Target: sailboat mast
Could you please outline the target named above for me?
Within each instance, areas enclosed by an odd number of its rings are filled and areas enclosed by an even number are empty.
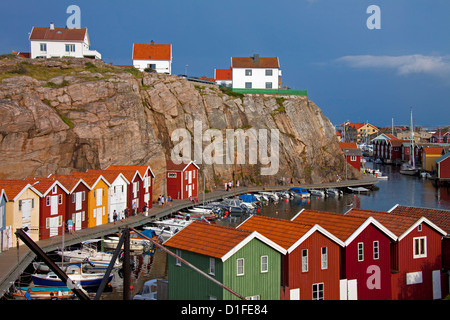
[[[415,163],[414,140],[413,120],[412,111],[412,106],[410,110],[411,122],[411,134],[412,140],[411,149],[411,153],[410,157],[412,158],[412,165],[414,169],[415,167]]]

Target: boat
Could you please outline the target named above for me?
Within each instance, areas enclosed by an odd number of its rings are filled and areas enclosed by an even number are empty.
[[[84,264],[83,265],[83,270],[87,271],[88,272],[97,272],[101,270],[106,270],[109,266],[109,262],[97,261],[92,261],[86,260]],[[36,273],[47,273],[51,271],[51,270],[48,266],[48,265],[43,262],[36,262],[36,261],[32,263]],[[57,262],[55,263],[59,266],[57,267],[63,268],[69,265],[70,264],[78,264],[81,262],[64,262],[66,263],[61,262]],[[122,263],[116,262],[113,267],[115,269],[120,267]]]
[[[421,172],[420,175],[422,178],[426,178],[431,179],[432,177],[430,173],[423,171],[425,172]]]
[[[307,198],[310,197],[311,194],[309,193],[307,189],[298,187],[293,187],[295,188],[291,188],[288,190],[294,192],[294,196],[303,198]]]
[[[167,283],[167,280],[159,279],[153,279],[145,282],[142,291],[138,292],[133,298],[133,300],[157,300],[157,288],[158,282],[163,282]]]
[[[143,252],[141,253],[152,251],[154,247],[152,242],[146,238],[135,232],[131,230],[130,235],[130,251],[139,252]],[[105,249],[116,249],[118,245],[120,238],[119,236],[110,236],[103,241]],[[141,230],[141,234],[151,239],[157,240],[157,233],[153,230]]]
[[[310,194],[314,196],[325,197],[325,192],[322,190],[314,189],[310,189],[309,192],[312,193]]]
[[[270,201],[276,202],[279,201],[279,196],[272,192],[260,192],[258,193],[264,196]]]
[[[106,273],[85,273],[82,267],[78,266],[70,265],[64,271],[71,280],[76,283],[84,287],[94,287],[100,285]],[[67,287],[67,284],[62,281],[54,272],[50,272],[46,274],[32,274],[32,281],[35,286],[54,287]],[[111,273],[108,278],[108,283],[111,282],[113,276]]]
[[[17,300],[26,300],[25,294],[30,288],[30,294],[31,300],[50,300],[54,297],[55,299],[59,300],[63,300],[74,299],[75,295],[72,290],[66,287],[45,287],[23,286],[18,287],[14,287],[14,291],[12,293],[13,298]],[[53,296],[52,298],[52,294],[53,292]]]
[[[162,220],[158,220],[151,222],[151,224],[142,228],[145,230],[151,230],[155,231],[156,235],[161,238],[161,240],[165,241],[184,228],[194,221],[194,219],[177,217],[175,218],[171,218]]]
[[[418,174],[419,170],[416,168],[415,163],[415,158],[414,137],[413,126],[412,107],[410,112],[411,116],[411,120],[410,118],[411,124],[411,138],[412,142],[410,148],[410,162],[408,163],[403,163],[400,169],[401,174],[414,176]]]
[[[109,263],[111,261],[113,254],[99,251],[92,245],[95,244],[95,245],[103,239],[93,239],[82,242],[82,245],[80,249],[70,250],[57,250],[56,252],[59,256],[64,257],[64,260],[70,262],[77,262],[88,261],[92,262],[96,261],[105,262]]]
[[[369,192],[370,190],[366,188],[362,187],[347,187],[349,190],[355,193],[365,192]]]
[[[342,196],[343,192],[338,189],[334,188],[327,188],[329,189],[325,189],[327,190],[325,191],[327,195],[331,196],[335,196],[337,197]]]

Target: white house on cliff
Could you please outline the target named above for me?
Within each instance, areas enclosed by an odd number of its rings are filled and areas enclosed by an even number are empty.
[[[155,72],[160,73],[171,74],[172,54],[172,44],[155,44],[152,40],[150,44],[133,44],[133,53],[132,58],[134,67],[142,71],[149,69]]]
[[[231,57],[232,83],[232,89],[279,89],[280,85],[281,73],[278,57],[260,57],[257,53],[252,57]]]
[[[56,28],[52,22],[49,27],[33,27],[32,31],[29,38],[30,42],[31,55],[30,56],[32,59],[37,58],[69,57],[84,58],[101,59],[101,55],[98,51],[89,49],[90,45],[90,42],[87,28],[74,29],[60,28]]]

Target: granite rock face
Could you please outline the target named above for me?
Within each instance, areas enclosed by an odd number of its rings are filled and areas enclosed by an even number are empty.
[[[103,169],[112,164],[150,165],[156,176],[154,193],[163,194],[166,159],[170,159],[172,151],[181,146],[180,140],[171,141],[173,133],[184,132],[188,134],[190,147],[182,150],[183,155],[196,160],[205,175],[206,187],[210,190],[221,187],[235,175],[241,185],[276,184],[281,177],[303,183],[318,183],[335,181],[337,175],[345,176],[345,159],[339,147],[334,128],[318,107],[305,96],[258,95],[252,94],[239,95],[224,91],[216,86],[190,82],[178,76],[139,72],[131,68],[112,66],[99,61],[81,59],[33,60],[8,57],[0,60],[0,179],[23,178],[29,176],[46,176],[52,173],[67,173],[92,169]],[[231,164],[227,164],[225,156],[227,151],[226,133],[258,134],[260,138],[265,129],[269,140],[265,143],[248,138],[245,148],[245,161],[237,162],[237,153],[230,157]],[[274,174],[262,174],[274,161],[265,162],[258,152],[265,145],[271,153],[271,132],[277,132],[279,137],[278,168]],[[352,168],[347,168],[349,178],[358,179],[361,175]],[[213,164],[204,164],[209,156],[216,156]],[[257,155],[256,164],[250,164],[250,154]],[[217,161],[222,153],[222,164]]]

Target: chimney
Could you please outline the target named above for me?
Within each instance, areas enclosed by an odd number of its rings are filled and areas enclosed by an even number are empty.
[[[52,21],[50,24],[50,30],[54,31],[52,30],[54,30],[54,25]]]
[[[254,54],[253,60],[255,61],[253,62],[259,62],[259,54]]]

